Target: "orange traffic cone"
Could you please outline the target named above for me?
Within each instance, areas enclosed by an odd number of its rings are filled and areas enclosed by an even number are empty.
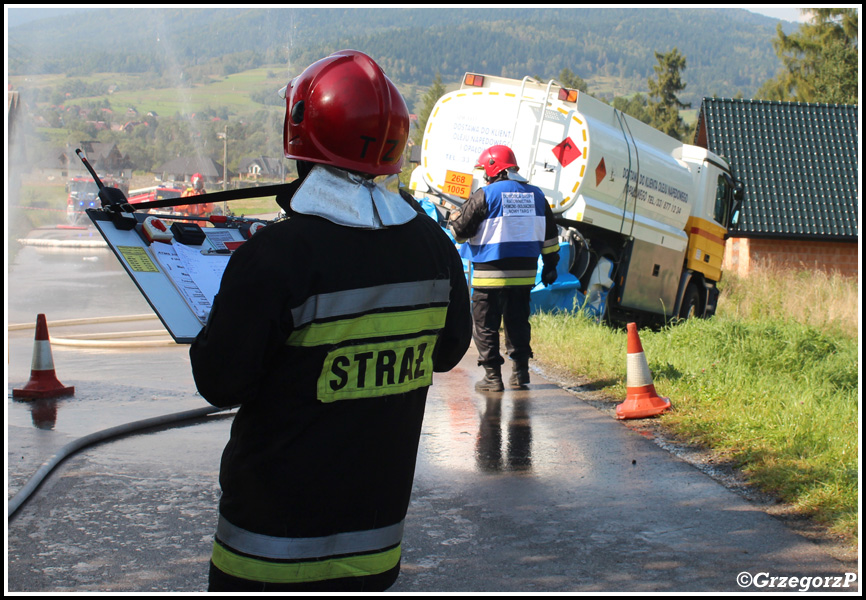
[[[657,395],[639,337],[635,323],[628,323],[627,328],[628,333],[627,346],[627,397],[625,401],[616,407],[616,419],[638,419],[655,416],[671,409],[671,401],[667,398],[662,398]]]
[[[13,398],[20,398],[39,399],[74,394],[74,387],[66,387],[56,378],[49,339],[46,319],[44,314],[38,314],[37,319],[30,381],[22,388],[13,390]]]

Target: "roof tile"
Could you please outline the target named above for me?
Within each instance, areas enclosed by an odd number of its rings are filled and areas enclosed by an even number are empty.
[[[712,98],[703,98],[696,143],[730,161],[734,174],[746,184],[738,231],[731,234],[754,237],[822,238],[840,240],[857,238],[859,205],[857,176],[859,143],[857,106]]]

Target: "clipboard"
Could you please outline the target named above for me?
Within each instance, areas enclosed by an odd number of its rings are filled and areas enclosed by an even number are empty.
[[[142,233],[142,224],[149,214],[131,213],[137,223],[131,227],[127,224],[120,225],[106,211],[87,209],[87,214],[121,264],[175,341],[180,344],[192,343],[206,321],[232,250],[246,240],[238,227],[202,227],[205,237],[200,246],[183,244],[174,239],[168,241],[149,241]]]

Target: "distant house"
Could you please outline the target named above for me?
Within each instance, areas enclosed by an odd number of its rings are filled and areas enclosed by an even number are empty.
[[[74,146],[70,145],[58,155],[47,157],[35,165],[35,172],[47,177],[56,177],[65,178],[77,175],[88,175],[87,170],[74,150],[81,149],[85,157],[99,175],[110,175],[121,178],[128,178],[131,174],[133,167],[128,155],[123,155],[114,143],[90,141],[82,141]]]
[[[288,170],[285,159],[278,158],[256,157],[242,160],[239,166],[239,177],[250,180],[269,179],[284,180]]]
[[[121,176],[126,171],[132,168],[128,157],[121,154],[115,143],[107,142],[83,141],[76,147],[81,149],[89,162],[98,173],[103,173]],[[75,148],[70,150],[68,147],[66,153],[68,159],[74,164],[81,164],[80,160],[74,152]]]
[[[732,231],[727,242],[723,268],[745,276],[758,264],[817,269],[854,276],[858,274],[859,197],[858,182],[858,106],[854,106],[731,99],[704,98],[700,112],[695,144],[728,159],[736,176],[746,185],[737,229]]]
[[[110,130],[111,128],[110,124],[109,124],[104,121],[96,121],[90,120],[85,123],[90,125],[97,131],[101,131]]]
[[[112,130],[121,131],[126,133],[130,133],[138,126],[142,124],[147,124],[143,121],[128,121],[127,123],[121,124],[112,125]]]
[[[198,173],[202,175],[206,183],[215,183],[223,180],[224,173],[222,165],[207,157],[180,157],[164,163],[157,171],[163,181],[189,181],[192,175]],[[229,180],[236,175],[229,170],[226,175]]]

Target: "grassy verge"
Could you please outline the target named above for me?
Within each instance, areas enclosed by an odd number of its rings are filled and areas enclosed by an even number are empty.
[[[713,319],[682,322],[657,330],[641,329],[640,337],[658,394],[671,398],[675,410],[659,418],[659,424],[678,438],[710,448],[718,455],[741,469],[751,482],[856,545],[858,525],[859,386],[858,292],[856,280],[818,274],[764,271],[746,279],[727,278],[718,314]],[[596,324],[577,315],[546,314],[533,317],[533,346],[538,359],[593,380],[620,403],[626,396],[626,331]]]

